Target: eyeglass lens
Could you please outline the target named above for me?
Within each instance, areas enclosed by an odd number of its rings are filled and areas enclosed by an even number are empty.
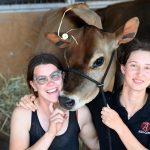
[[[37,76],[35,75],[33,79],[36,81],[38,82],[36,83],[42,84],[46,84],[48,82],[48,78],[49,76],[52,81],[56,81],[60,79],[61,77],[62,71],[60,70],[56,70],[58,71],[55,71],[48,76],[40,75],[42,76]]]

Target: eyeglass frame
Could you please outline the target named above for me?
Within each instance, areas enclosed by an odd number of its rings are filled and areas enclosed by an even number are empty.
[[[48,77],[49,79],[50,77],[51,81],[58,81],[61,77],[61,76],[63,73],[63,71],[61,70],[57,70],[53,72],[48,76],[44,75],[38,75],[40,76],[33,75],[33,81],[36,81],[39,85],[43,85],[48,83],[49,81]],[[59,75],[59,77],[56,78],[58,79],[53,79],[55,78],[51,76],[55,75],[55,73],[59,73],[56,75]],[[40,82],[40,78],[45,78],[45,81],[42,83]]]

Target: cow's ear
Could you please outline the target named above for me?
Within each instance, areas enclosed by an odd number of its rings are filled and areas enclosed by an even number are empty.
[[[136,35],[139,25],[139,19],[137,17],[133,17],[135,18],[132,18],[125,23],[125,25],[120,28],[115,32],[117,37],[118,41],[119,44],[126,43],[130,42]]]
[[[100,16],[94,11],[88,8],[90,7],[86,6],[83,6],[82,8],[80,5],[78,9],[77,7],[72,9],[73,12],[80,18],[85,22],[86,22],[86,24],[95,26],[100,29],[102,29],[102,24]]]
[[[47,33],[46,36],[47,39],[53,43],[58,47],[60,48],[64,48],[68,47],[69,44],[70,43],[62,39],[55,33]]]

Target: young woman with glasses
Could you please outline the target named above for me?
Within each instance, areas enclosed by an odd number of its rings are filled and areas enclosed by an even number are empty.
[[[63,86],[63,80],[65,75],[63,72],[63,68],[57,58],[50,54],[40,54],[33,57],[30,61],[28,65],[27,74],[27,83],[29,87],[31,93],[33,93],[36,99],[36,111],[32,111],[28,109],[25,109],[21,107],[16,107],[12,115],[11,121],[10,144],[10,150],[23,150],[27,149],[32,150],[79,150],[79,136],[88,147],[92,150],[99,150],[99,144],[95,129],[93,125],[90,113],[87,107],[84,107],[78,110],[78,113],[74,111],[75,112],[70,112],[61,108],[58,102],[58,97]]]

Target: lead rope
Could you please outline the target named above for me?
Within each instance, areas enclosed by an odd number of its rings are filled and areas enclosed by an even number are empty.
[[[105,72],[103,77],[101,81],[101,84],[104,85],[104,81],[106,77],[110,67],[112,63],[112,61],[114,57],[115,51],[113,51],[108,65]],[[103,88],[105,86],[101,86],[99,87],[102,95],[103,102],[105,107],[107,107],[108,103],[107,102],[106,96],[105,96]],[[110,132],[110,128],[109,127],[105,127],[107,128],[107,132],[109,145],[109,150],[112,150],[112,141]]]

